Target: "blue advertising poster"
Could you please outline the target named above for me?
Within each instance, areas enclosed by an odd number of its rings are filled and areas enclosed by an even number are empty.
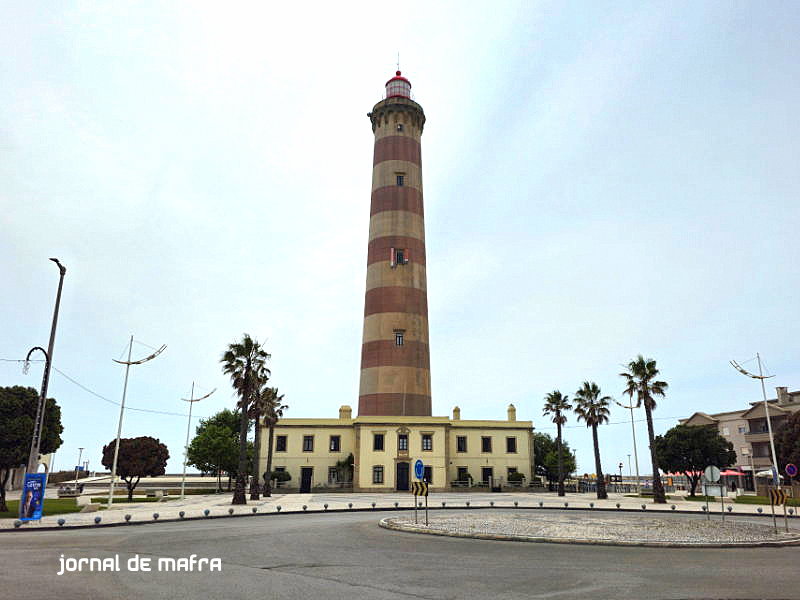
[[[22,490],[22,497],[20,505],[20,520],[24,521],[39,520],[42,516],[47,473],[26,473]]]

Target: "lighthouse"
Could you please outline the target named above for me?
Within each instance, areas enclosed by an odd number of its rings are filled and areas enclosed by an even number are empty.
[[[425,119],[423,108],[411,98],[411,82],[399,72],[385,83],[385,97],[368,113],[374,135],[374,148],[370,212],[358,416],[431,416],[431,398],[425,242],[421,157],[421,140]]]

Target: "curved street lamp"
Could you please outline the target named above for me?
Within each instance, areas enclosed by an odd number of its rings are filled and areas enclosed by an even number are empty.
[[[167,345],[163,345],[152,354],[142,359],[131,361],[131,357],[133,340],[133,336],[131,336],[127,361],[112,360],[117,363],[126,365],[123,395],[120,410],[116,440],[109,489],[108,507],[110,508],[113,503],[113,495],[115,483],[122,424],[123,419],[128,380],[129,370],[131,365],[138,365],[149,361],[161,354]]]
[[[623,408],[630,410],[631,418],[631,422],[633,442],[634,456],[634,460],[636,467],[636,486],[637,494],[641,493],[640,492],[640,484],[639,473],[638,456],[635,432],[633,410],[636,406],[633,403],[629,406],[624,405],[619,402],[615,400],[614,401],[617,405]]]
[[[182,479],[181,486],[181,499],[184,499],[185,493],[185,484],[188,455],[188,450],[191,421],[192,408],[194,403],[207,398],[213,394],[216,390],[215,388],[207,394],[199,398],[194,398],[194,383],[193,381],[191,390],[190,399],[181,399],[190,403],[189,413],[187,427],[186,440],[184,450],[184,458]]]

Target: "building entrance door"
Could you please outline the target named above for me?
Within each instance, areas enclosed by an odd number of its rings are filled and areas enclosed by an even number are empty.
[[[410,468],[408,462],[398,462],[396,465],[396,491],[409,491],[409,472]]]
[[[301,467],[301,476],[300,493],[311,493],[311,486],[313,469],[309,467]]]

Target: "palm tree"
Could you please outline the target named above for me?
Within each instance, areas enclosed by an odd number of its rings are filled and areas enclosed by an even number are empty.
[[[267,425],[269,430],[268,439],[268,449],[266,470],[264,474],[265,483],[264,490],[264,494],[267,498],[271,496],[271,481],[273,449],[274,428],[279,419],[283,417],[284,411],[288,410],[288,406],[282,404],[284,395],[279,395],[278,388],[268,388],[265,390],[267,399],[266,408],[264,415],[264,420]]]
[[[557,426],[557,446],[558,468],[558,496],[565,496],[562,449],[562,426],[567,420],[565,412],[571,410],[571,406],[568,402],[568,396],[562,396],[561,391],[556,390],[546,395],[543,416],[552,415],[552,420]]]
[[[597,481],[597,499],[606,499],[607,495],[604,477],[602,471],[597,430],[598,425],[607,423],[610,412],[608,408],[611,398],[607,396],[600,397],[601,391],[596,383],[585,381],[582,386],[576,393],[576,405],[575,410],[578,420],[583,420],[587,426],[592,428],[593,441],[594,445],[595,466]]]
[[[220,361],[223,365],[223,372],[231,377],[233,387],[239,396],[240,419],[239,452],[239,463],[232,504],[246,504],[245,487],[245,480],[247,469],[247,434],[249,422],[248,411],[252,396],[258,385],[258,377],[270,373],[265,364],[270,355],[262,349],[261,345],[247,334],[243,334],[242,341],[230,344]]]
[[[626,372],[619,374],[626,379],[626,388],[623,393],[627,394],[631,399],[636,395],[636,407],[644,405],[648,429],[649,443],[653,476],[653,491],[655,503],[666,503],[666,498],[660,476],[655,446],[652,412],[656,407],[654,396],[664,397],[668,384],[662,381],[654,381],[659,374],[655,359],[645,358],[640,354],[637,358],[628,363]]]

